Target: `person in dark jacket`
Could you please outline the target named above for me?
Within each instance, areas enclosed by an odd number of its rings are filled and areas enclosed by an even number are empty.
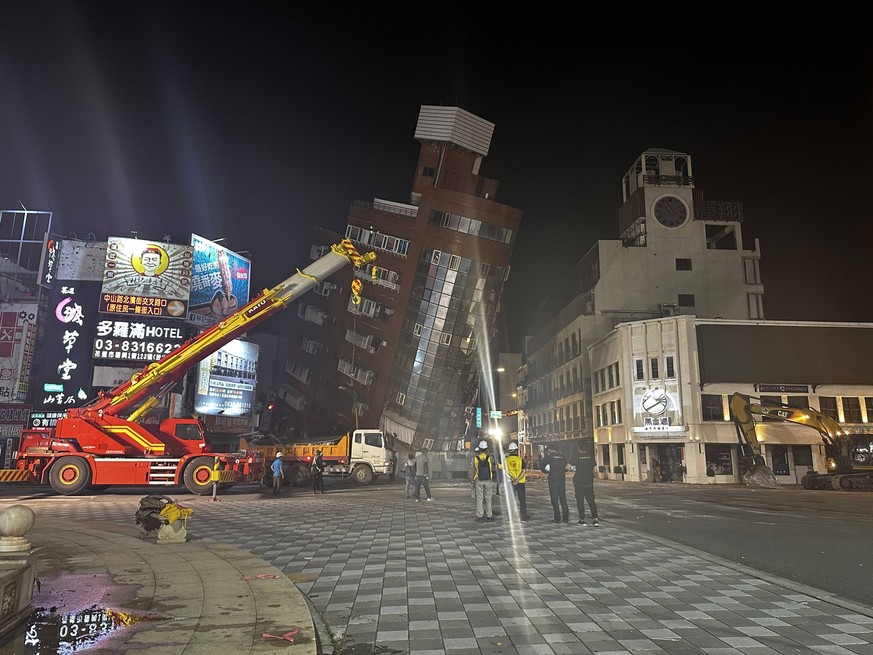
[[[594,470],[596,463],[595,459],[589,453],[588,447],[585,443],[579,442],[577,455],[569,462],[575,471],[573,481],[579,519],[578,523],[583,526],[587,525],[585,510],[586,501],[592,517],[593,526],[599,527],[598,512],[595,500],[594,485]]]
[[[552,523],[569,522],[569,508],[566,493],[566,473],[568,462],[555,445],[549,445],[547,455],[540,461],[540,469],[548,474],[548,482],[551,502],[554,517]]]
[[[317,450],[312,462],[310,473],[312,481],[312,488],[313,494],[319,493],[324,494],[323,474],[325,467],[325,463],[323,459],[323,455],[321,451]]]

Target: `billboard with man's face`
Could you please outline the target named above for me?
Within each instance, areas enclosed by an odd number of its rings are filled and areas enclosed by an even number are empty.
[[[109,237],[107,245],[100,304],[100,311],[104,313],[128,315],[185,319],[191,288],[191,279],[193,264],[193,248],[189,246],[127,238]]]

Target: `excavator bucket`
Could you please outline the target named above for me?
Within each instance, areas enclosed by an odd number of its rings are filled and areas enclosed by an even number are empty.
[[[743,477],[744,481],[751,486],[757,486],[767,488],[779,488],[780,486],[772,470],[763,463],[763,461],[757,461],[749,462],[747,470]]]

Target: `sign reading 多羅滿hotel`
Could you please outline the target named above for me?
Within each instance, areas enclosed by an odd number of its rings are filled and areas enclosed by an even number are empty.
[[[107,245],[99,312],[144,317],[185,319],[191,288],[191,278],[193,263],[193,248],[189,246],[127,238],[109,237]]]

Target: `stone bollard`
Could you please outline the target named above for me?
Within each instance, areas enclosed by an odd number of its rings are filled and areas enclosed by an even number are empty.
[[[29,541],[25,536],[35,524],[35,513],[26,505],[14,505],[0,512],[0,608],[0,637],[12,630],[29,616],[34,610],[31,603],[36,574],[37,559]]]

